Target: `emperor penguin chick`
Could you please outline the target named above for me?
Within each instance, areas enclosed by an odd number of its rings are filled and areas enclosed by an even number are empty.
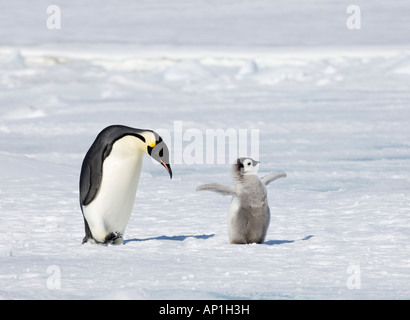
[[[261,179],[255,174],[254,169],[259,162],[249,158],[239,158],[233,166],[231,173],[234,184],[234,186],[227,186],[215,183],[202,185],[196,188],[197,191],[207,190],[215,192],[225,196],[232,195],[232,199],[229,211],[229,220],[228,224],[229,240],[231,244],[263,243],[270,223],[270,210],[268,204],[266,185],[279,178],[286,177],[286,173],[282,172],[278,173],[271,173],[264,176]]]

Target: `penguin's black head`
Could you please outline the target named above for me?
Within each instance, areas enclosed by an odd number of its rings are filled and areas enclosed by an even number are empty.
[[[172,172],[171,167],[169,163],[169,151],[167,146],[160,136],[154,132],[154,133],[156,140],[152,145],[148,145],[147,148],[147,153],[154,159],[158,162],[165,167],[169,174],[171,179],[172,179]]]

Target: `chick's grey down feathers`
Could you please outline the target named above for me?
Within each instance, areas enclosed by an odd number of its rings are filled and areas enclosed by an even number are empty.
[[[229,230],[230,243],[242,244],[249,243],[263,243],[267,232],[270,221],[270,210],[268,205],[266,185],[279,178],[286,177],[286,173],[282,172],[278,173],[271,173],[266,175],[260,179],[252,170],[258,162],[249,158],[239,158],[232,168],[231,174],[235,186],[228,186],[215,183],[202,185],[196,188],[197,191],[210,191],[215,192],[224,196],[232,195],[232,200],[229,212]],[[245,164],[245,159],[250,160],[247,164],[249,168],[244,168]]]

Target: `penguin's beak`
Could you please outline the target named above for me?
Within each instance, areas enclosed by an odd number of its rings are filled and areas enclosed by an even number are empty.
[[[161,163],[165,168],[168,172],[170,176],[170,179],[172,179],[172,172],[170,164],[166,164],[165,162],[161,160]]]

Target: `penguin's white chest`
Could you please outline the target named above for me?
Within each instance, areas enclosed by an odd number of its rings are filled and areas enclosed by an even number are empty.
[[[135,137],[125,137],[115,142],[110,154],[103,163],[101,185],[95,198],[88,206],[84,207],[84,214],[86,218],[94,237],[104,238],[107,233],[114,232],[119,232],[124,233],[126,225],[132,212],[141,171],[142,163],[144,152],[137,147]]]

